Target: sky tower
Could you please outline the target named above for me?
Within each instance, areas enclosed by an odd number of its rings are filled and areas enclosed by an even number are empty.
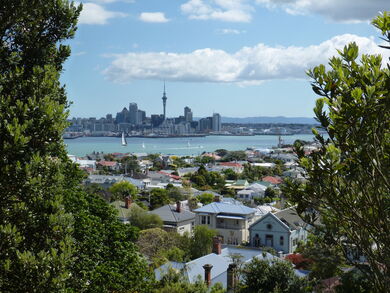
[[[162,99],[163,101],[163,117],[165,121],[166,115],[166,100],[167,100],[165,88],[165,80],[164,82],[164,90]]]

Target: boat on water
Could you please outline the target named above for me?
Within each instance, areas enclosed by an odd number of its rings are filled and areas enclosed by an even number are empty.
[[[145,145],[143,141],[142,146],[142,148],[145,149]]]
[[[122,146],[127,146],[127,140],[126,140],[124,132],[122,132],[122,136],[121,141]]]

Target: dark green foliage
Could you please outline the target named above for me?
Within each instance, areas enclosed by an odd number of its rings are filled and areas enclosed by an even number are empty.
[[[226,169],[222,172],[225,176],[225,180],[237,180],[238,178],[238,174],[231,169]]]
[[[206,170],[204,166],[200,166],[197,172],[193,173],[190,178],[191,182],[195,184],[198,187],[203,190],[211,189],[221,189],[225,186],[225,181],[223,177],[217,172],[212,171],[210,172]]]
[[[293,202],[298,203],[297,212],[311,212],[305,214],[305,220],[311,224],[320,214],[323,225],[317,228],[324,231],[328,245],[342,244],[346,255],[350,249],[358,249],[367,259],[369,265],[362,268],[375,292],[385,292],[390,282],[390,200],[389,196],[390,184],[390,69],[382,67],[382,57],[375,55],[363,55],[358,62],[358,48],[355,43],[351,43],[338,52],[340,56],[331,58],[329,72],[323,64],[309,71],[314,92],[321,97],[317,100],[314,112],[324,131],[328,134],[330,138],[326,138],[316,129],[312,129],[320,146],[319,151],[306,156],[300,143],[296,143],[295,149],[299,157],[300,166],[307,172],[308,181],[304,184],[289,182],[285,191]],[[387,40],[390,32],[390,15],[385,13],[374,21],[375,25],[379,27]]]
[[[307,243],[299,245],[299,250],[303,257],[310,260],[307,269],[311,271],[310,274],[310,278],[319,280],[326,279],[336,276],[341,273],[341,267],[345,264],[345,260],[342,251],[339,246],[335,245],[328,245],[326,239],[324,239],[325,235],[321,234],[309,235]]]
[[[168,195],[168,191],[165,189],[155,188],[150,191],[150,205],[152,210],[170,203],[170,201]]]
[[[247,164],[244,164],[244,169],[242,173],[241,173],[239,177],[243,179],[245,179],[251,182],[261,180],[261,178],[265,177],[266,176],[270,176],[281,175],[282,171],[282,168],[278,165],[277,165],[273,168],[267,168],[259,166],[253,166],[249,164],[245,163]]]
[[[292,265],[288,262],[282,261],[275,261],[271,263],[267,261],[254,258],[249,264],[245,265],[242,271],[242,280],[239,291],[241,293],[248,293],[289,292],[293,293],[304,292],[312,292],[311,287],[306,280],[300,278],[295,275]]]
[[[136,156],[125,156],[120,160],[121,166],[121,172],[122,174],[126,174],[130,173],[131,174],[138,173],[141,171]]]
[[[65,198],[65,207],[67,211],[72,213],[74,218],[74,230],[73,235],[77,249],[76,260],[71,268],[72,274],[67,283],[68,291],[73,292],[107,292],[133,290],[129,292],[148,292],[148,288],[151,276],[145,260],[139,256],[134,242],[138,236],[138,230],[130,225],[123,224],[118,221],[116,211],[97,195],[74,191]]]
[[[337,286],[336,288],[336,292],[339,293],[351,293],[349,292],[358,293],[365,293],[376,292],[371,288],[369,279],[366,278],[365,274],[362,273],[359,269],[355,268],[353,268],[353,269],[347,272],[342,274],[340,278],[341,285]]]
[[[223,157],[228,154],[228,151],[225,149],[219,149],[215,150],[215,152],[218,156]]]
[[[61,202],[66,193],[67,175],[62,172],[63,165],[67,163],[66,151],[62,142],[62,133],[66,125],[66,115],[65,110],[67,106],[65,91],[59,81],[59,74],[63,63],[70,53],[69,47],[58,44],[73,36],[79,9],[65,1],[34,1],[21,0],[17,1],[1,1],[0,6],[0,94],[0,216],[0,292],[64,292],[65,282],[69,275],[68,267],[73,261],[72,255],[74,248],[71,237],[72,227],[72,217],[64,211]]]
[[[223,157],[221,161],[227,162],[232,161],[242,161],[247,160],[247,156],[245,152],[246,151],[228,151],[228,153],[224,156]]]
[[[181,191],[178,187],[173,186],[172,184],[168,184],[166,188],[166,191],[167,189],[169,199],[174,202],[184,200],[186,197]]]

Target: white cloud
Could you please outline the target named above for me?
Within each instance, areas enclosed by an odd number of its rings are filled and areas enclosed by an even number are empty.
[[[181,9],[182,13],[188,15],[190,19],[207,20],[211,19],[216,20],[231,22],[250,22],[252,18],[251,13],[253,11],[253,7],[247,4],[248,0],[191,0],[181,5]]]
[[[114,59],[109,67],[102,71],[106,78],[114,82],[126,83],[136,79],[162,79],[178,81],[195,82],[234,83],[246,85],[257,84],[263,81],[274,79],[299,79],[306,78],[305,71],[321,63],[327,63],[329,58],[337,54],[336,48],[340,49],[348,43],[355,41],[359,46],[361,53],[377,53],[388,54],[383,58],[388,58],[390,54],[389,50],[380,49],[372,39],[349,34],[334,37],[317,45],[313,45],[306,47],[298,47],[294,46],[286,47],[271,47],[261,43],[253,47],[244,47],[232,54],[219,50],[207,48],[196,50],[190,53],[172,53],[162,52],[117,54],[109,56]]]
[[[140,14],[139,19],[144,22],[157,23],[165,23],[169,21],[162,12],[144,12]]]
[[[378,12],[390,9],[390,4],[389,0],[256,0],[257,3],[264,5],[270,9],[280,7],[290,14],[315,14],[322,15],[334,21],[341,22],[361,22],[370,20],[378,14]]]
[[[100,5],[92,3],[83,3],[83,8],[80,15],[79,20],[79,24],[98,24],[100,25],[107,24],[109,19],[116,18],[125,17],[128,15],[124,13],[106,10],[105,8]]]
[[[220,34],[232,34],[236,35],[246,33],[246,31],[245,30],[241,30],[225,28],[226,29],[218,29],[216,32]]]
[[[80,51],[75,53],[71,54],[74,56],[81,56],[86,54],[86,51]]]

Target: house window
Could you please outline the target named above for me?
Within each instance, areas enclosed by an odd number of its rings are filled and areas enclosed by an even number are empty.
[[[280,236],[280,246],[283,246],[284,244],[284,237],[282,236]]]
[[[210,216],[201,216],[201,224],[206,224],[206,222],[209,226],[210,222]]]
[[[267,224],[267,229],[270,230],[272,229],[272,224]]]

